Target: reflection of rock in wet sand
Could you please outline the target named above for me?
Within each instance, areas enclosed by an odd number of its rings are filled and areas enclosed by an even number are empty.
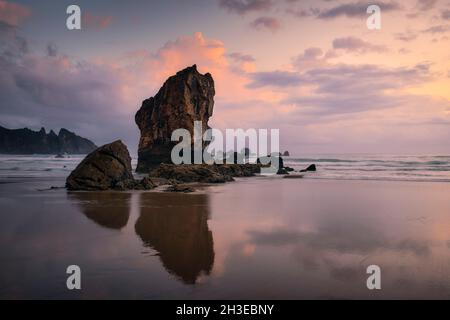
[[[75,192],[69,193],[69,197],[72,201],[76,202],[80,209],[86,216],[101,226],[114,229],[121,229],[126,226],[129,218],[130,204],[130,200],[131,194],[127,193],[111,192]]]
[[[163,264],[168,271],[180,277],[185,283],[194,284],[197,278],[202,272],[209,274],[213,266],[214,256],[212,232],[208,228],[207,221],[209,213],[209,205],[207,195],[203,195],[153,194],[141,194],[141,212],[135,226],[136,233],[140,236],[145,245],[158,251]]]

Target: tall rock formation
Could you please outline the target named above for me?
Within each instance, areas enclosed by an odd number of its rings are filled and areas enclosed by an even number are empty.
[[[208,129],[208,121],[213,112],[215,90],[212,76],[207,72],[204,76],[198,72],[195,64],[179,72],[167,80],[155,96],[148,99],[144,100],[141,107],[136,114],[135,120],[141,132],[138,153],[138,161],[137,172],[147,172],[162,163],[171,163],[171,149],[179,142],[171,142],[171,136],[173,131],[180,128],[187,129],[193,135],[194,121],[202,121],[202,126],[203,132]]]

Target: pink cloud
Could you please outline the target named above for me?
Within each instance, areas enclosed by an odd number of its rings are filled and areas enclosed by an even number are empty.
[[[7,0],[0,0],[0,21],[1,21],[13,26],[17,26],[28,17],[31,15],[31,11],[28,7],[18,4],[6,1]]]

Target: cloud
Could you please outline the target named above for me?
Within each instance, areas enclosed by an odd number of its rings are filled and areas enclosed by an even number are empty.
[[[423,30],[421,31],[424,33],[436,34],[439,33],[445,33],[449,31],[450,31],[450,25],[436,25]]]
[[[442,19],[446,20],[450,20],[450,10],[444,10],[441,15]]]
[[[409,31],[402,33],[398,33],[394,34],[395,39],[405,42],[409,42],[414,40],[417,38],[417,34],[411,31]]]
[[[342,4],[336,6],[325,10],[320,12],[317,17],[320,19],[333,19],[338,17],[359,18],[367,17],[367,7],[371,4],[362,0],[358,2]],[[382,12],[388,12],[397,10],[401,9],[401,6],[395,2],[391,1],[392,2],[377,2],[376,4],[381,7]]]
[[[247,54],[243,54],[238,52],[235,52],[228,54],[228,56],[235,61],[242,62],[254,62],[255,60],[256,59],[252,56]]]
[[[439,0],[418,0],[413,10],[413,12],[407,14],[406,17],[413,19],[418,17],[425,12],[432,10],[435,6],[438,1]]]
[[[294,16],[298,18],[302,18],[316,16],[320,14],[320,9],[316,8],[302,9],[297,9],[289,8],[287,9],[286,10],[286,14],[287,13]]]
[[[293,59],[293,64],[297,70],[304,71],[313,68],[321,67],[327,64],[327,60],[333,56],[335,52],[329,52],[325,54],[321,48],[315,47],[307,48],[304,52]]]
[[[430,10],[434,8],[436,3],[437,3],[437,0],[418,0],[417,3],[416,7],[421,11],[426,11]]]
[[[16,59],[24,54],[28,52],[29,48],[28,41],[17,33],[17,27],[11,25],[5,22],[0,21],[0,53],[4,58],[9,60],[12,59]]]
[[[419,64],[411,68],[397,68],[393,69],[385,68],[374,65],[354,65],[338,64],[309,70],[301,74],[302,86],[309,86],[313,89],[308,96],[297,96],[293,95],[286,99],[283,103],[310,107],[308,113],[319,114],[342,114],[394,107],[404,102],[406,96],[389,94],[386,92],[398,91],[424,82],[431,77],[428,64]]]
[[[18,4],[14,3],[4,0],[0,0],[0,21],[8,24],[12,26],[17,26],[21,23],[27,18],[31,15],[31,11],[28,7]]]
[[[281,24],[276,18],[270,17],[260,17],[251,22],[251,26],[255,28],[256,29],[261,29],[259,30],[266,29],[272,31],[270,32],[275,32],[279,30],[281,28]]]
[[[281,71],[273,71],[269,72],[259,72],[250,74],[251,82],[246,87],[252,89],[256,88],[260,88],[268,86],[275,87],[286,87],[299,85],[301,81],[299,74],[295,72]]]
[[[355,37],[346,37],[342,38],[337,38],[333,40],[333,49],[342,49],[348,52],[366,53],[367,52],[375,52],[379,53],[387,51],[387,49],[385,46],[377,45],[371,43]]]
[[[254,72],[255,70],[255,66],[254,62],[257,60],[254,57],[248,54],[243,54],[238,52],[234,52],[226,55],[230,59],[231,65],[231,69],[235,71],[237,73],[241,73],[245,74],[247,73]]]
[[[97,15],[91,12],[87,11],[85,11],[82,15],[82,26],[87,29],[98,30],[102,30],[107,28],[112,24],[115,19],[113,16],[109,15]]]
[[[264,11],[268,10],[272,8],[273,4],[272,0],[219,0],[219,6],[225,9],[231,13],[235,13],[240,15],[244,15],[250,12]]]

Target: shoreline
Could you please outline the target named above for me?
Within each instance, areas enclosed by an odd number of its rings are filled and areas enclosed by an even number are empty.
[[[112,298],[200,299],[205,298],[302,299],[326,297],[332,289],[334,298],[409,298],[432,297],[444,300],[450,296],[450,282],[438,271],[447,265],[450,269],[450,244],[446,231],[450,226],[448,197],[450,184],[444,183],[417,184],[408,182],[348,181],[309,179],[299,181],[281,178],[251,177],[224,184],[203,184],[202,190],[190,194],[152,191],[82,191],[68,192],[63,189],[37,191],[43,184],[35,179],[24,183],[0,184],[0,204],[3,222],[0,226],[3,275],[0,279],[3,297],[34,298],[56,297],[69,299]],[[80,264],[84,273],[83,290],[75,294],[66,290],[60,278],[68,264]],[[388,271],[383,279],[383,290],[375,296],[365,288],[366,268],[368,264],[376,264]],[[449,289],[447,293],[429,285],[432,280]],[[410,286],[398,285],[399,281],[407,281]],[[405,265],[409,266],[408,273],[404,274]]]

